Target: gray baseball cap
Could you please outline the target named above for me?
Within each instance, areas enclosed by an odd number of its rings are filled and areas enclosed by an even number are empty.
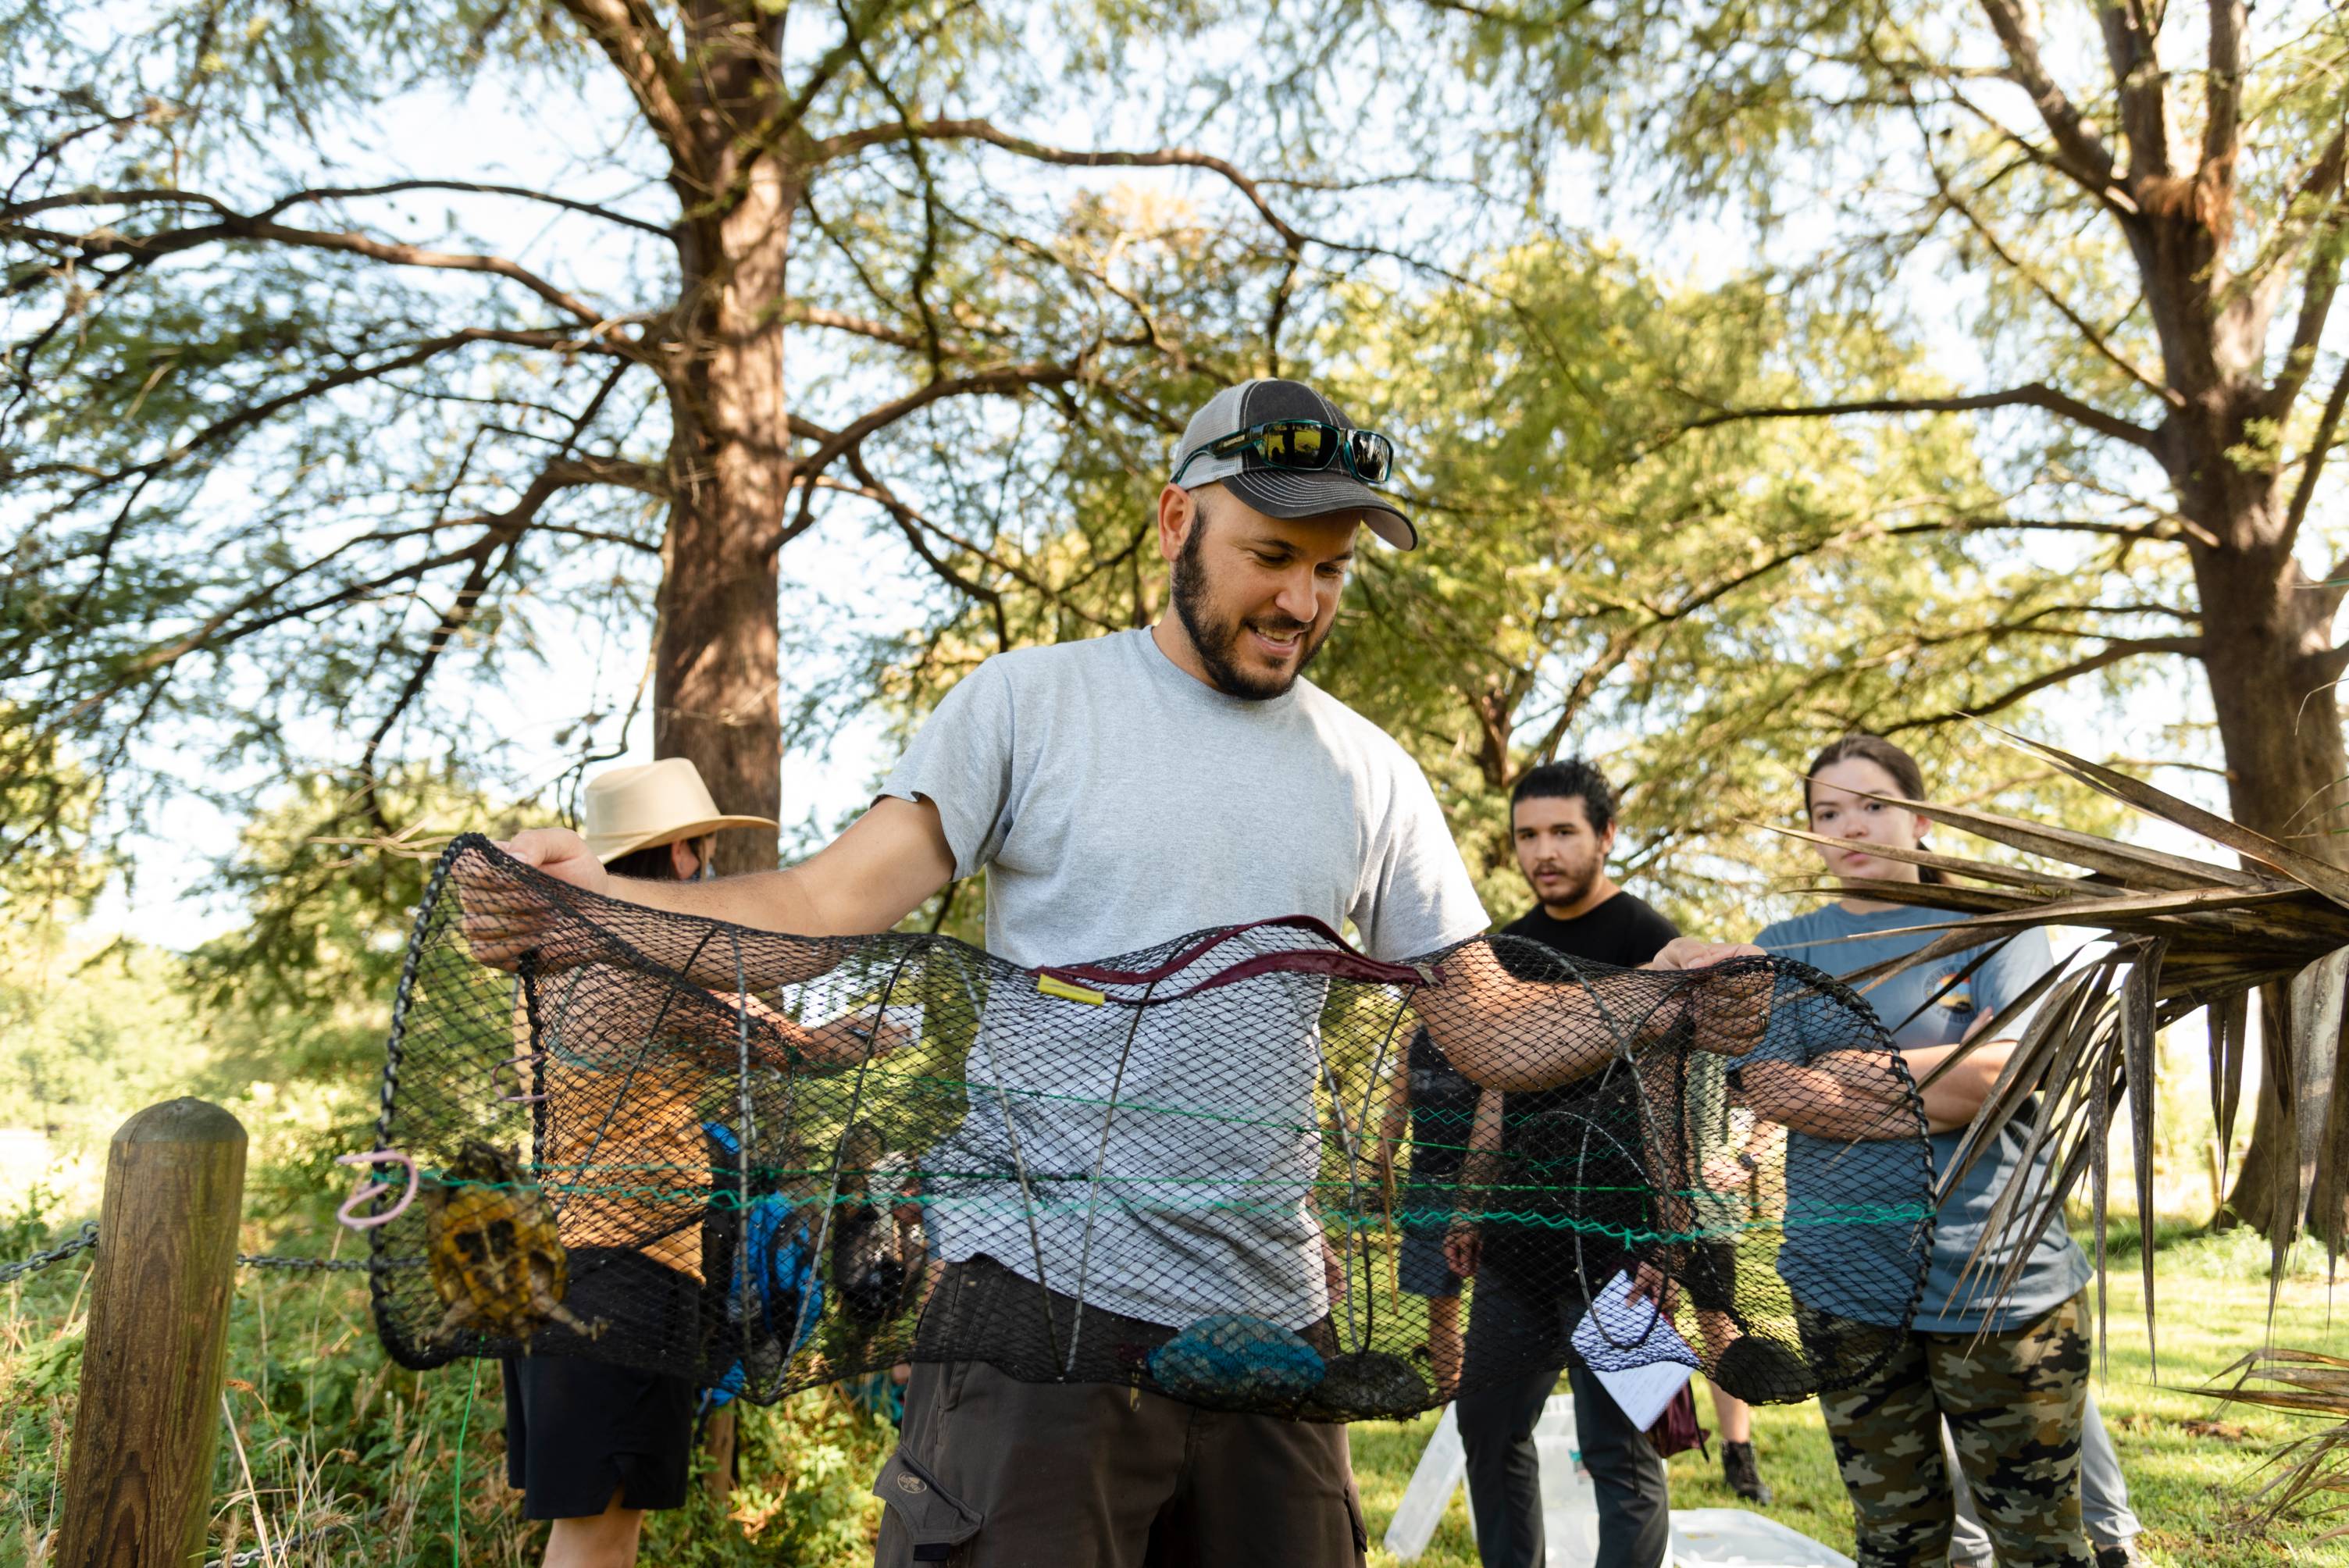
[[[1416,548],[1414,525],[1390,500],[1353,477],[1342,460],[1313,472],[1269,467],[1253,447],[1222,457],[1201,449],[1228,436],[1276,419],[1309,419],[1349,429],[1355,428],[1327,397],[1300,383],[1283,379],[1253,379],[1220,390],[1191,418],[1176,448],[1174,469],[1186,490],[1218,481],[1258,511],[1277,518],[1294,519],[1359,511],[1370,528],[1390,544],[1403,551]],[[1185,466],[1194,452],[1202,455]]]

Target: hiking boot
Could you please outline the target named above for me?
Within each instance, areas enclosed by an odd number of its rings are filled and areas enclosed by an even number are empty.
[[[1724,1481],[1736,1494],[1758,1506],[1769,1507],[1774,1496],[1772,1489],[1760,1478],[1755,1452],[1751,1442],[1733,1442],[1723,1440],[1722,1460]],[[2106,1568],[2100,1556],[2097,1568]]]
[[[2093,1549],[2093,1557],[2095,1568],[2152,1568],[2151,1561],[2137,1551],[2134,1538],[2120,1542],[2095,1544]]]

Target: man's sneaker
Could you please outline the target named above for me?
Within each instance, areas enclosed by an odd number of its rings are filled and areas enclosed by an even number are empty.
[[[1723,1468],[1725,1483],[1739,1496],[1759,1506],[1767,1507],[1775,1496],[1768,1485],[1760,1479],[1755,1453],[1751,1442],[1732,1442],[1724,1440],[1723,1446]],[[2106,1568],[2100,1557],[2097,1568]]]
[[[2134,1538],[2121,1542],[2095,1545],[2093,1553],[2095,1568],[2153,1568],[2150,1560],[2138,1552]]]

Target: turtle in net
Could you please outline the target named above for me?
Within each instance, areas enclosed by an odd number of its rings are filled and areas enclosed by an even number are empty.
[[[569,1285],[567,1253],[558,1234],[554,1213],[538,1186],[524,1181],[514,1161],[500,1148],[469,1139],[427,1198],[427,1254],[432,1284],[446,1310],[429,1338],[444,1344],[463,1330],[528,1343],[550,1321],[592,1340],[603,1334],[604,1321],[585,1322],[563,1304]]]

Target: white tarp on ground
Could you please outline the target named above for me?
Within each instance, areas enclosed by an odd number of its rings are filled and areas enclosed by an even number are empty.
[[[1764,1515],[1733,1507],[1671,1511],[1671,1554],[1676,1568],[1857,1568],[1853,1560]]]
[[[1673,1510],[1671,1553],[1674,1568],[1856,1568],[1851,1559],[1765,1516],[1736,1509]],[[1597,1522],[1595,1494],[1587,1473],[1580,1469],[1571,1399],[1553,1395],[1535,1432],[1541,1472],[1548,1568],[1591,1568],[1596,1557]],[[1414,1561],[1423,1553],[1444,1512],[1464,1480],[1464,1459],[1452,1407],[1445,1407],[1383,1540],[1388,1550],[1403,1562]]]

